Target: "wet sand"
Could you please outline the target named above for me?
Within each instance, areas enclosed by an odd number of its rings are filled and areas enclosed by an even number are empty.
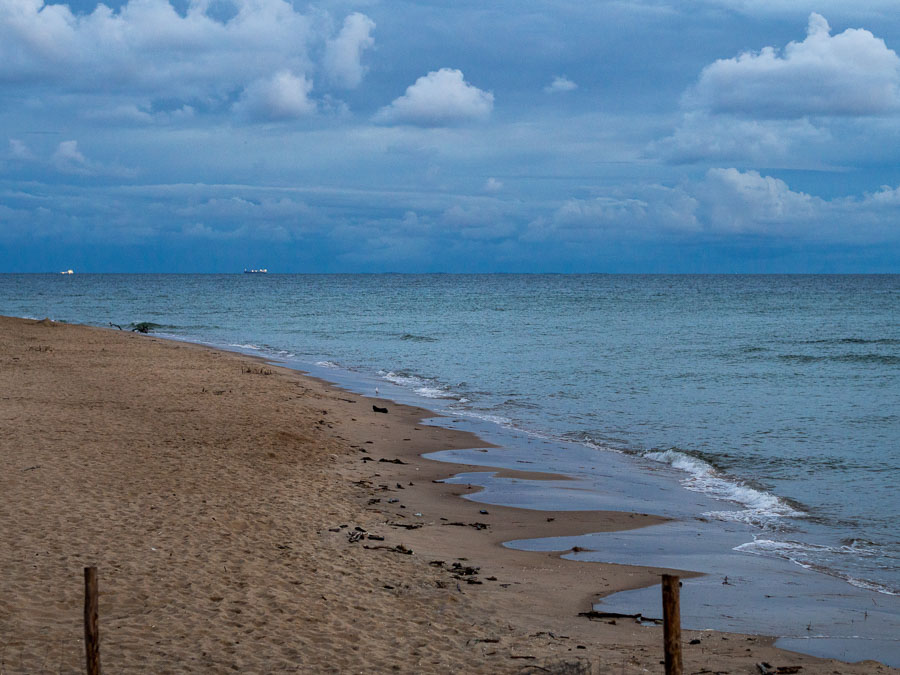
[[[0,318],[0,496],[0,673],[83,672],[82,567],[99,566],[101,659],[106,672],[337,672],[478,673],[561,672],[566,663],[589,672],[662,672],[662,630],[622,618],[592,621],[580,616],[599,595],[655,583],[662,569],[566,561],[553,552],[531,553],[501,547],[504,540],[629,529],[663,521],[653,515],[616,512],[546,512],[482,505],[459,498],[471,488],[439,482],[455,473],[485,469],[422,459],[420,453],[485,445],[471,434],[419,423],[434,413],[359,396],[247,356],[113,330]],[[777,650],[766,637],[685,632],[685,672],[759,672],[756,663],[802,667],[801,673],[896,673],[872,661],[851,665]],[[388,414],[373,412],[372,404],[389,408]]]

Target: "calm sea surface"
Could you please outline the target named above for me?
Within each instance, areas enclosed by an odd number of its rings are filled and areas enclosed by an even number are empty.
[[[597,453],[624,453],[670,465],[683,488],[720,499],[722,507],[701,514],[704,519],[750,523],[755,535],[739,549],[750,555],[780,557],[883,594],[900,594],[900,533],[898,529],[900,458],[900,276],[314,275],[0,275],[0,313],[99,325],[153,322],[158,334],[268,354],[301,367],[329,368],[401,387],[427,407],[514,428],[536,438],[566,440]]]

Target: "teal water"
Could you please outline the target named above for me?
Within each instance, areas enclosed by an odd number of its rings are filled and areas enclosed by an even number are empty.
[[[713,502],[696,516],[704,521],[743,524],[751,534],[740,546],[743,553],[789,561],[884,595],[900,593],[900,536],[897,529],[900,440],[900,276],[337,275],[74,275],[0,275],[0,313],[100,325],[150,321],[162,335],[267,354],[295,365],[398,388],[427,407],[540,439],[564,441],[555,452],[576,446],[601,457],[614,453],[667,467],[686,495],[702,494]]]

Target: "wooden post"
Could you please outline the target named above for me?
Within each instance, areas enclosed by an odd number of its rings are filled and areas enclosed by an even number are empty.
[[[84,567],[85,591],[84,616],[86,667],[86,675],[100,675],[99,635],[98,618],[99,611],[97,571],[96,567]]]
[[[682,675],[683,671],[681,644],[680,611],[679,594],[680,580],[677,576],[663,574],[662,579],[662,590],[664,633],[665,675]]]

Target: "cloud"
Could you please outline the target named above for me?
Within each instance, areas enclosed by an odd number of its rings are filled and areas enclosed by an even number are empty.
[[[733,168],[708,170],[705,180],[693,189],[702,204],[701,217],[708,228],[721,232],[745,233],[750,232],[775,234],[794,231],[798,224],[809,226],[827,210],[825,201],[802,192],[792,191],[784,181],[752,171],[741,172]]]
[[[118,97],[105,98],[98,98],[94,103],[93,107],[83,109],[79,114],[82,119],[91,122],[101,122],[105,125],[112,125],[122,127],[146,127],[150,125],[158,125],[175,124],[193,119],[197,113],[196,109],[192,106],[184,104],[176,108],[164,110],[154,110],[153,104],[147,100],[131,102],[118,102],[122,99]]]
[[[269,122],[294,120],[314,113],[317,105],[308,97],[313,83],[304,76],[299,77],[286,70],[275,74],[270,78],[256,81],[246,88],[240,99],[235,105],[235,110],[251,121]]]
[[[630,186],[590,199],[572,199],[565,201],[549,218],[539,218],[530,224],[526,238],[531,241],[544,241],[558,239],[582,243],[595,240],[600,236],[628,237],[654,235],[666,230],[691,231],[702,229],[697,220],[698,201],[688,192],[680,188],[671,188],[659,185]]]
[[[25,160],[25,161],[34,159],[34,155],[25,143],[18,139],[9,139],[9,157],[12,159],[21,160]]]
[[[49,160],[49,166],[61,173],[82,176],[112,176],[120,178],[132,178],[137,175],[137,171],[132,168],[124,167],[116,163],[107,163],[95,161],[86,157],[79,148],[77,140],[67,140],[59,143]]]
[[[802,147],[807,154],[812,147],[820,147],[832,140],[832,136],[827,129],[816,127],[808,119],[792,120],[754,120],[712,115],[700,112],[685,113],[679,126],[671,136],[649,145],[648,154],[676,164],[709,161],[719,162],[741,160],[759,163],[788,162],[796,159],[795,151]]]
[[[360,13],[355,13],[346,17],[342,28],[337,37],[327,42],[326,48],[323,60],[323,66],[331,81],[344,88],[355,88],[360,84],[367,69],[361,63],[362,53],[374,45],[374,40],[369,33],[376,28],[376,24],[366,16]]]
[[[896,126],[900,119],[900,59],[883,41],[864,29],[850,29],[833,36],[825,18],[813,12],[809,17],[806,40],[790,43],[781,51],[769,46],[758,52],[745,52],[734,58],[718,60],[703,69],[695,85],[682,95],[682,119],[671,135],[648,145],[647,154],[673,163],[712,162],[741,162],[784,167],[820,167],[873,153],[868,144],[847,139],[864,139],[870,136],[885,138],[885,124]]]
[[[788,119],[806,116],[858,116],[881,115],[900,111],[900,57],[882,41],[865,29],[850,29],[833,36],[825,18],[813,12],[809,18],[807,37],[803,42],[790,42],[781,53],[773,47],[766,47],[758,52],[745,52],[734,58],[718,60],[704,68],[695,87],[686,94],[685,103],[688,108],[704,110],[714,114],[726,114],[773,119]]]
[[[311,210],[307,204],[301,201],[284,197],[276,198],[269,196],[250,198],[239,196],[213,197],[199,203],[177,208],[174,212],[178,217],[220,223],[257,223],[261,222],[282,223],[297,223],[301,218],[310,216]]]
[[[702,179],[677,186],[647,185],[620,186],[592,199],[569,199],[547,217],[537,218],[529,225],[525,239],[529,241],[560,241],[589,242],[604,238],[632,238],[657,239],[661,236],[731,238],[737,236],[763,237],[776,240],[790,239],[820,243],[898,241],[900,237],[900,188],[882,187],[877,193],[828,200],[793,189],[783,180],[754,171],[741,171],[735,168],[712,168]]]
[[[375,24],[362,13],[348,15],[339,34],[329,41],[331,22],[327,15],[317,9],[302,14],[288,0],[231,0],[226,4],[232,11],[223,15],[224,4],[207,0],[191,0],[183,13],[167,0],[129,0],[116,11],[101,3],[89,14],[76,14],[65,4],[46,4],[41,0],[0,0],[0,83],[8,92],[38,90],[46,103],[58,99],[63,106],[72,104],[63,97],[73,94],[109,104],[108,116],[133,123],[148,123],[155,111],[190,107],[201,113],[228,111],[236,94],[254,86],[258,97],[273,73],[292,73],[293,83],[283,76],[268,83],[270,97],[282,101],[269,106],[276,116],[296,117],[304,107],[300,82],[322,69],[333,83],[346,88],[358,85],[365,71],[359,56],[374,43],[369,35]],[[86,104],[86,108],[96,110],[97,104]]]
[[[882,186],[880,190],[869,197],[868,200],[873,206],[891,208],[900,208],[900,187],[892,188],[889,186]]]
[[[490,176],[486,181],[483,187],[484,192],[493,193],[500,192],[503,188],[503,183],[495,178]]]
[[[482,90],[466,82],[462,72],[456,69],[444,68],[438,71],[433,71],[420,78],[412,85],[407,88],[406,93],[378,112],[375,117],[375,121],[387,124],[409,124],[428,127],[435,126],[445,126],[469,122],[486,120],[492,111],[494,99],[493,94]]]
[[[56,169],[64,173],[80,174],[84,175],[94,173],[93,168],[86,158],[79,150],[75,140],[69,140],[60,143],[51,158],[51,162]]]
[[[282,0],[235,0],[236,15],[220,22],[208,13],[212,3],[193,2],[182,17],[167,0],[130,0],[116,12],[100,3],[91,14],[75,15],[66,4],[45,4],[40,0],[0,0],[0,80],[36,83],[48,82],[67,91],[140,92],[176,97],[223,96],[241,84],[281,68],[293,67],[304,73],[308,65],[307,46],[314,36],[311,21]]]
[[[120,124],[148,124],[154,122],[154,115],[146,110],[133,103],[125,103],[107,108],[101,108],[84,112],[84,117],[101,121]]]
[[[476,203],[455,204],[446,209],[440,216],[440,221],[443,226],[454,235],[463,239],[486,240],[499,240],[512,236],[516,230],[507,213],[509,206],[501,203],[484,200]]]
[[[33,180],[43,181],[48,179],[52,182],[59,179],[53,174],[65,174],[70,176],[132,178],[138,174],[137,170],[123,166],[114,161],[110,162],[99,161],[86,157],[80,148],[77,140],[66,140],[53,145],[46,145],[40,142],[38,149],[34,150],[19,139],[9,139],[9,151],[4,155],[0,155],[0,159],[9,161],[6,166],[0,161],[0,176],[8,172],[21,177],[26,174]],[[17,193],[16,200],[26,193]],[[0,193],[0,203],[6,197]]]
[[[269,223],[257,224],[251,227],[247,225],[241,225],[231,229],[219,227],[212,227],[204,223],[193,223],[182,228],[181,234],[189,238],[217,241],[262,241],[278,243],[288,243],[294,240],[292,232],[282,225]]]
[[[556,76],[551,84],[545,87],[544,88],[544,92],[549,94],[562,93],[572,91],[578,88],[578,85],[564,76]]]

